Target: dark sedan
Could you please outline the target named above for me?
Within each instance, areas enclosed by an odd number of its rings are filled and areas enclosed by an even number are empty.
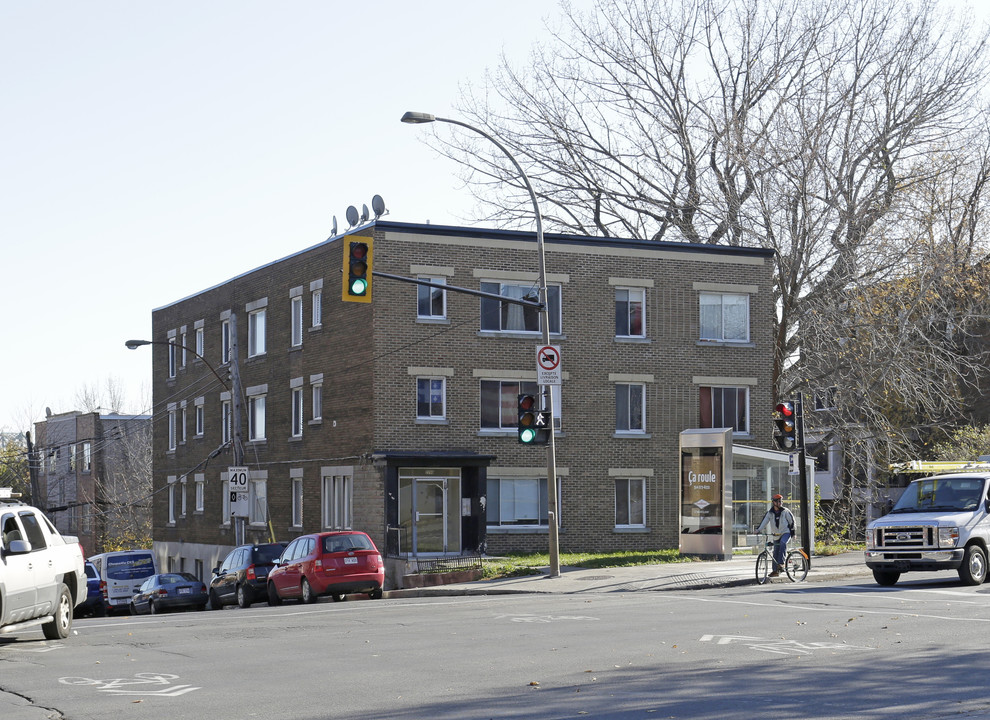
[[[205,609],[208,599],[207,589],[204,583],[188,573],[164,573],[150,576],[142,584],[138,592],[132,598],[129,606],[131,614],[155,614],[171,610],[194,608],[199,611]]]

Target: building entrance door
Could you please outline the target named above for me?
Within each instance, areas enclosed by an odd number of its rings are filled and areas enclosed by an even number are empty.
[[[447,469],[440,471],[430,468],[417,473],[411,470],[400,471],[400,501],[399,505],[401,534],[400,539],[400,551],[411,555],[459,553],[461,549],[460,496],[460,479],[458,471]]]

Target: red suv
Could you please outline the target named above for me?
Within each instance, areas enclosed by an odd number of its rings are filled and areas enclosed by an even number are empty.
[[[268,576],[267,588],[269,605],[279,605],[283,599],[297,598],[307,603],[315,602],[318,597],[329,595],[336,601],[342,601],[348,593],[367,593],[371,599],[381,599],[384,580],[384,565],[381,555],[368,535],[358,531],[333,531],[301,536],[292,541],[283,552]]]

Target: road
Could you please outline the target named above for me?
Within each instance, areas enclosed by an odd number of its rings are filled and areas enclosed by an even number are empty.
[[[0,716],[5,720],[158,718],[337,718],[443,719],[448,718],[746,718],[990,718],[990,697],[985,689],[990,586],[966,587],[941,573],[883,588],[867,582],[782,584],[682,592],[616,592],[587,595],[520,595],[297,604],[149,617],[76,620],[74,635],[64,642],[43,641],[40,631],[0,642]]]

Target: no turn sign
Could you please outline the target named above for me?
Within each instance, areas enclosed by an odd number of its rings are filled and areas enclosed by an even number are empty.
[[[560,385],[562,377],[560,346],[546,345],[537,347],[536,359],[537,377],[537,383],[541,385]]]

